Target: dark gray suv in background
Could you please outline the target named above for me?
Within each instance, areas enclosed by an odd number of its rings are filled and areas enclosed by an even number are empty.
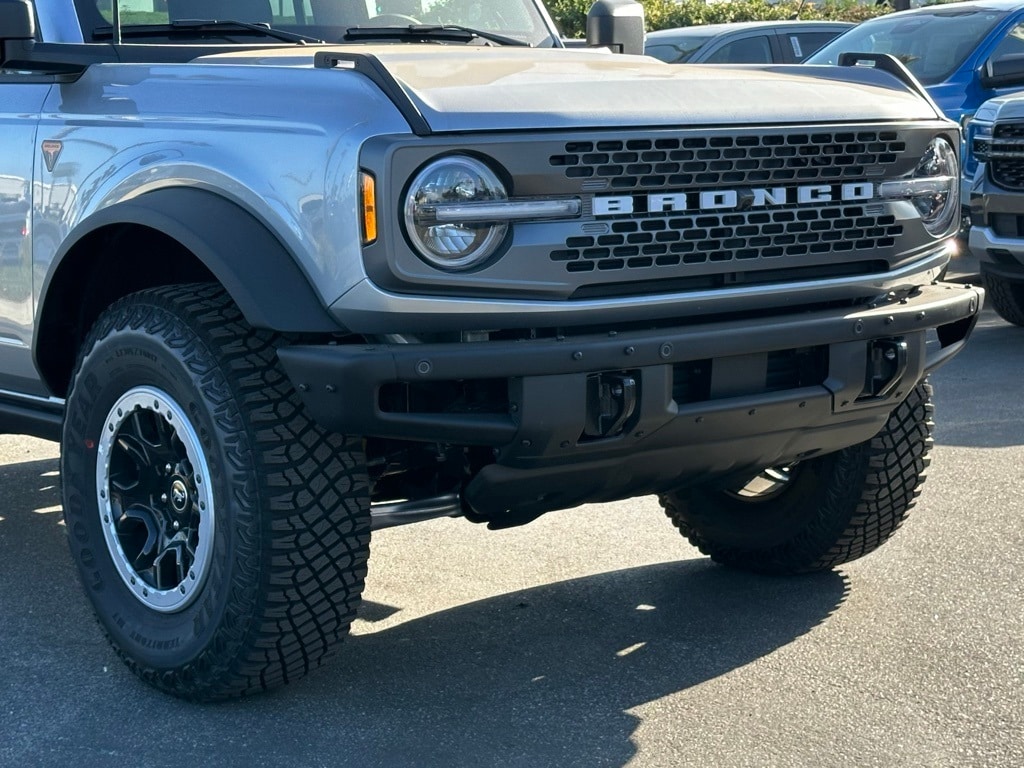
[[[646,38],[645,53],[668,63],[723,63],[746,64],[771,63],[799,63],[855,24],[844,22],[789,21],[758,21],[736,23],[705,25],[667,29],[649,33]]]

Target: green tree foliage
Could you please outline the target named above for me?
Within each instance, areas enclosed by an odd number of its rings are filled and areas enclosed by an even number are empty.
[[[645,24],[648,31],[677,27],[744,21],[801,19],[810,20],[837,20],[858,22],[892,11],[888,5],[861,4],[854,0],[826,0],[814,3],[797,0],[782,0],[776,3],[763,0],[734,0],[706,3],[702,0],[640,0],[645,10]],[[594,0],[546,0],[545,4],[565,38],[583,38],[586,33],[586,16]]]

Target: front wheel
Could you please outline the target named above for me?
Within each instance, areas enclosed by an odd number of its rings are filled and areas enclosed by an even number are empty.
[[[826,570],[865,555],[879,547],[900,527],[919,494],[929,462],[933,426],[930,384],[922,381],[891,414],[884,428],[873,439],[837,452],[784,467],[766,470],[737,488],[702,486],[660,496],[661,503],[672,522],[690,542],[717,562],[739,569],[769,574],[788,574]]]
[[[1018,326],[1024,326],[1024,280],[1014,280],[985,272],[984,279],[987,295],[998,315],[1008,322]]]
[[[67,402],[61,464],[65,516],[72,553],[97,616],[113,647],[138,676],[164,690],[189,699],[214,700],[263,690],[296,679],[321,663],[347,632],[363,588],[369,544],[369,505],[363,457],[358,441],[322,431],[306,415],[288,381],[278,368],[273,335],[248,327],[235,307],[219,287],[199,285],[148,290],[122,299],[101,316],[87,339]]]

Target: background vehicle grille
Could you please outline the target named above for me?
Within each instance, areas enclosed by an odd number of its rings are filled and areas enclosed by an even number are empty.
[[[994,127],[992,144],[989,150],[989,157],[993,181],[997,184],[1009,189],[1024,189],[1024,123],[999,123]]]

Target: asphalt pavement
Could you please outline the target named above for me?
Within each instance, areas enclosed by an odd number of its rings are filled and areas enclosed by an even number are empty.
[[[0,436],[0,766],[400,766],[479,767],[710,766],[990,766],[1018,768],[1024,764],[1024,410],[1024,333],[986,310],[966,351],[934,375],[938,422],[933,460],[920,502],[901,532],[878,552],[830,573],[791,579],[753,577],[716,567],[682,540],[650,497],[550,514],[523,528],[494,533],[460,520],[441,520],[375,533],[366,598],[351,636],[335,659],[305,680],[269,694],[217,706],[190,705],[157,692],[135,679],[111,652],[92,618],[70,562],[60,512],[56,446],[28,438]],[[971,279],[970,265],[961,262],[950,275]]]

